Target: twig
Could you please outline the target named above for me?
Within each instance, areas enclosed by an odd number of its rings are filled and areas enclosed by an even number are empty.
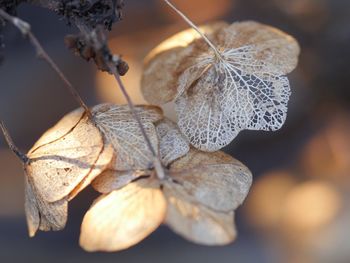
[[[14,154],[20,159],[22,163],[27,164],[28,164],[30,160],[28,156],[20,151],[16,145],[14,143],[3,121],[0,120],[0,128],[9,147]]]
[[[157,154],[153,147],[149,138],[139,117],[137,113],[134,105],[129,95],[126,90],[125,86],[121,80],[120,76],[115,68],[109,63],[106,64],[108,65],[110,70],[114,76],[119,86],[119,87],[127,101],[128,105],[133,116],[137,122],[141,132],[145,140],[147,145],[153,156],[153,160],[154,168],[156,169],[157,175],[162,180],[165,176],[164,170]]]
[[[33,33],[32,33],[30,25],[26,22],[16,17],[10,15],[4,11],[5,10],[0,9],[0,17],[1,17],[11,23],[20,30],[23,35],[28,38],[31,43],[34,47],[38,56],[47,62],[51,68],[55,71],[65,84],[67,88],[71,94],[88,115],[90,119],[92,119],[92,115],[90,110],[86,104],[83,101],[77,91],[74,87],[55,63],[47,53]]]
[[[101,58],[106,66],[108,72],[114,76],[126,100],[132,114],[137,123],[148,147],[153,157],[153,164],[159,178],[162,179],[165,177],[165,173],[159,157],[150,140],[141,121],[141,120],[136,111],[135,106],[130,97],[122,81],[119,73],[116,67],[116,62],[119,58],[118,56],[114,56],[110,53],[106,37],[104,31],[99,27],[91,31],[83,26],[78,26],[79,29],[86,39],[85,39],[89,44],[97,53],[104,49],[104,54]]]

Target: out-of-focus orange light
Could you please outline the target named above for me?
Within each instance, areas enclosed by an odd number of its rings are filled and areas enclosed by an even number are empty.
[[[211,20],[219,18],[225,15],[233,9],[236,0],[190,0],[192,1],[184,0],[172,0],[176,7],[187,15],[193,20],[197,22],[202,22]],[[172,20],[179,21],[182,19],[167,6],[165,4],[163,1],[157,1],[162,13]]]
[[[283,203],[284,208],[283,221],[288,229],[293,230],[314,230],[325,225],[335,218],[341,206],[341,201],[340,194],[329,184],[325,182],[315,181],[311,181],[302,184],[294,188],[288,195],[284,204]]]
[[[282,213],[285,200],[288,193],[296,184],[296,181],[292,175],[286,171],[273,171],[262,176],[259,180],[254,183],[245,205],[248,218],[252,224],[258,227],[266,228],[275,227],[279,224]]]
[[[105,72],[98,71],[96,75],[96,79],[97,93],[99,100],[106,102],[111,102],[119,104],[126,104],[127,102],[120,89],[115,79],[112,75],[108,74]],[[142,66],[141,62],[126,56],[124,58],[128,63],[130,68],[128,72],[122,79],[128,93],[135,104],[144,104],[146,103],[142,96],[140,89],[140,80],[142,72]]]
[[[306,147],[302,155],[301,160],[306,175],[314,177],[320,177],[336,179],[349,180],[350,170],[350,142],[349,138],[350,130],[350,115],[342,115],[330,121],[327,127],[313,138]]]

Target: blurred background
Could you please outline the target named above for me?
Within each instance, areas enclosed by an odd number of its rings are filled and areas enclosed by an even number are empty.
[[[7,262],[175,262],[198,262],[321,263],[350,263],[350,47],[350,0],[172,0],[176,5],[198,23],[223,19],[227,21],[255,20],[275,26],[296,37],[302,49],[298,68],[290,75],[292,94],[287,122],[279,132],[265,132],[243,131],[225,150],[247,165],[253,171],[254,181],[249,198],[237,212],[238,239],[231,245],[223,247],[205,247],[192,244],[175,235],[166,227],[162,227],[140,244],[123,252],[109,254],[103,253],[87,254],[78,245],[80,223],[86,210],[97,195],[92,189],[86,190],[70,204],[70,215],[68,224],[64,231],[55,233],[40,233],[33,239],[28,239],[23,204],[23,174],[21,165],[8,149],[1,136],[0,143],[0,262]],[[8,26],[5,34],[6,40],[5,60],[0,68],[0,112],[14,139],[21,149],[27,151],[40,135],[68,112],[77,106],[58,78],[45,63],[37,59],[32,48],[13,27]],[[144,103],[139,91],[139,84],[144,56],[160,41],[187,27],[161,0],[126,0],[123,21],[115,25],[110,37],[110,43],[113,51],[124,56],[131,69],[124,79],[127,87],[135,102]],[[76,30],[68,27],[53,14],[37,7],[22,5],[19,10],[19,16],[31,23],[33,30],[48,52],[78,89],[89,105],[107,101],[125,103],[112,78],[106,74],[97,72],[94,64],[85,62],[64,47],[63,36]]]

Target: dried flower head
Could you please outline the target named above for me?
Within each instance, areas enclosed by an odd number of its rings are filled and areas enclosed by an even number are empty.
[[[118,106],[110,104],[104,104],[93,107],[92,111],[93,121],[91,121],[81,108],[67,115],[43,135],[28,153],[29,162],[25,164],[26,184],[26,212],[30,236],[34,236],[38,229],[46,231],[51,230],[59,230],[64,227],[67,219],[67,203],[89,184],[93,179],[104,171],[110,165],[117,165],[122,168],[129,169],[144,169],[152,167],[151,162],[147,157],[149,153],[142,136],[136,127],[135,122],[127,106]],[[152,123],[162,118],[162,113],[157,107],[145,106],[138,106],[137,109],[145,126],[155,134],[155,128]],[[124,152],[133,153],[133,157],[123,158]]]
[[[207,153],[189,148],[187,141],[177,129],[175,125],[168,120],[163,120],[157,124],[159,143],[159,150],[164,168],[164,177],[160,176],[154,169],[119,171],[117,166],[106,171],[94,180],[93,187],[104,195],[96,200],[85,216],[82,224],[80,242],[81,246],[88,251],[115,251],[125,249],[139,242],[155,230],[160,224],[165,223],[177,233],[189,240],[197,243],[209,245],[220,245],[230,243],[236,235],[233,219],[234,211],[244,200],[249,190],[252,178],[249,170],[242,164],[230,156],[221,152]]]
[[[277,130],[282,126],[286,118],[288,100],[290,95],[290,86],[286,74],[290,72],[296,67],[299,51],[299,46],[295,39],[275,28],[255,22],[248,21],[235,23],[228,25],[224,23],[214,23],[199,28],[197,32],[193,29],[185,31],[162,43],[146,58],[145,69],[142,80],[142,90],[146,100],[154,104],[163,104],[169,101],[175,101],[179,127],[181,131],[196,148],[207,151],[215,151],[229,144],[241,130]],[[198,31],[202,33],[202,38],[196,36]]]

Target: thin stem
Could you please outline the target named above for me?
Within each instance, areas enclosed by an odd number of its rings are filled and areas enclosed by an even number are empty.
[[[126,90],[126,89],[121,79],[119,74],[115,68],[111,63],[108,63],[109,68],[112,73],[114,76],[124,96],[127,101],[128,105],[133,116],[137,122],[141,132],[145,140],[147,145],[153,156],[153,164],[159,178],[160,179],[164,179],[165,175],[163,167],[155,150],[151,143],[151,142],[139,117],[135,108],[135,106]]]
[[[206,35],[182,12],[173,4],[168,0],[164,0],[165,3],[169,6],[179,15],[198,33],[206,42],[213,50],[218,58],[222,58],[221,54],[218,50],[216,46],[212,43]]]
[[[16,145],[14,143],[3,121],[0,120],[0,128],[9,147],[14,154],[20,159],[22,163],[27,164],[28,164],[30,160],[28,156],[20,151]]]
[[[33,33],[32,33],[30,25],[26,22],[16,17],[10,15],[1,9],[0,10],[0,17],[8,21],[18,28],[25,37],[28,37],[29,40],[34,47],[38,56],[47,62],[51,68],[55,71],[64,83],[71,94],[79,104],[85,111],[92,120],[92,115],[90,110],[86,104],[83,101],[77,91],[71,83],[65,76],[56,64],[47,53]]]

